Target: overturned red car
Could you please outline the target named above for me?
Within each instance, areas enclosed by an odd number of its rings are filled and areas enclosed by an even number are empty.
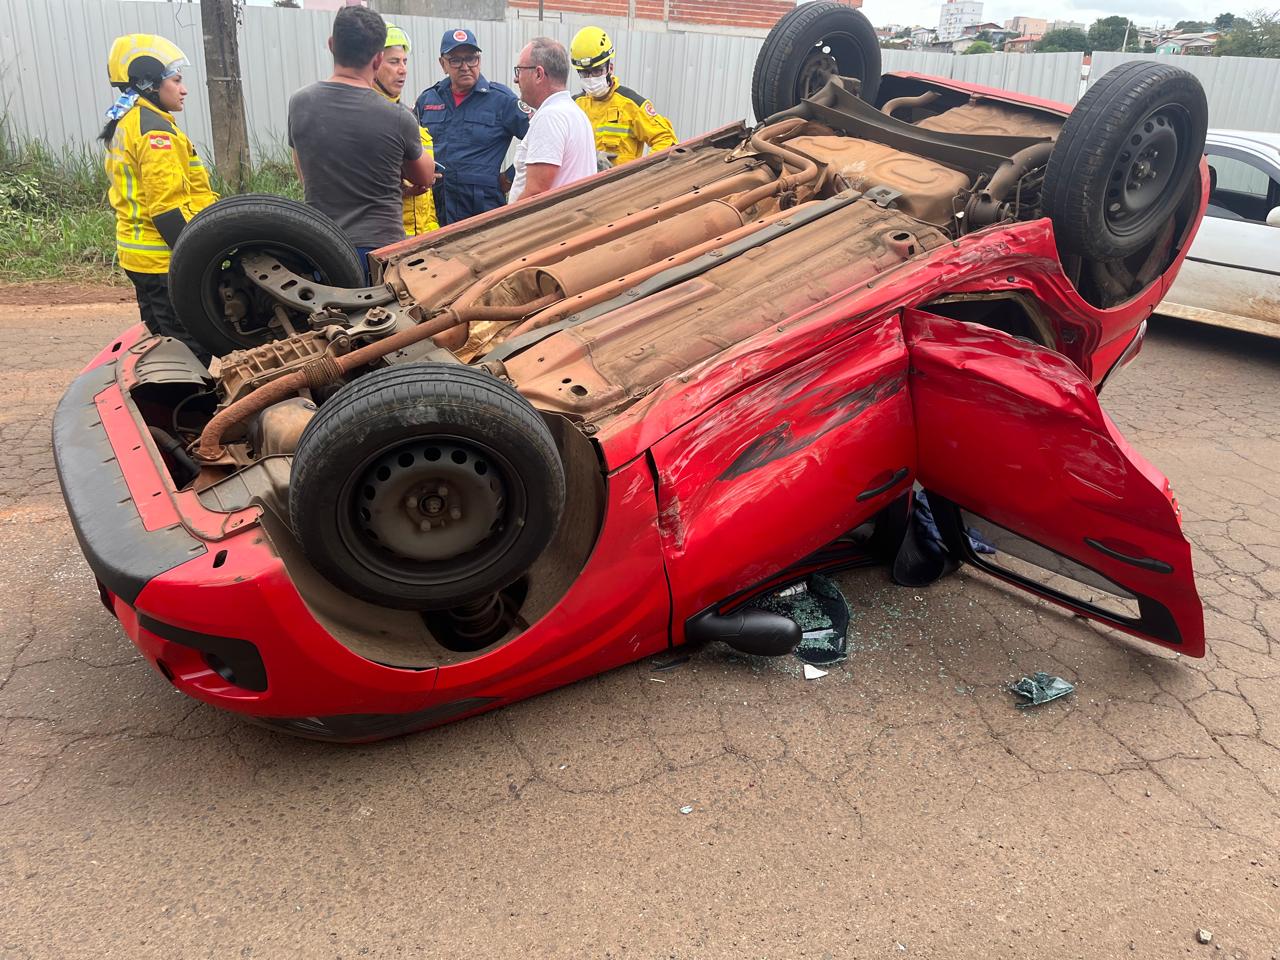
[[[907,538],[913,489],[924,488],[949,553],[1000,579],[1114,628],[1194,657],[1204,655],[1203,619],[1176,504],[1165,478],[1129,446],[1099,405],[1097,391],[1139,352],[1147,318],[1172,282],[1204,212],[1206,100],[1191,74],[1143,61],[1104,75],[1075,108],[925,76],[880,73],[877,41],[862,14],[836,3],[808,3],[781,19],[763,46],[753,82],[757,126],[731,125],[578,184],[377,252],[371,287],[348,241],[315,210],[272,197],[233,197],[193,219],[174,250],[170,287],[183,324],[217,359],[206,369],[184,345],[133,328],[104,349],[69,388],[54,418],[55,457],[68,509],[105,604],[149,662],[185,694],[296,734],[334,740],[376,740],[474,714],[673,648],[721,640],[752,654],[786,654],[800,639],[795,623],[751,606],[753,598],[817,571],[895,559]]]

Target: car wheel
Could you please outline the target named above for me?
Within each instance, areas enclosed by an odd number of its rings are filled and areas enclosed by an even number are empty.
[[[176,315],[191,336],[216,356],[256,346],[283,335],[279,326],[273,326],[273,301],[244,277],[239,257],[247,253],[269,253],[296,273],[316,277],[319,282],[340,287],[365,287],[365,272],[355,248],[332,219],[307,204],[269,195],[242,195],[221,200],[197,214],[185,228],[173,250],[169,273],[169,291]]]
[[[457,364],[419,363],[375,371],[347,385],[321,406],[301,437],[292,466],[289,500],[290,523],[310,562],[332,582],[356,597],[395,608],[429,610],[455,608],[490,596],[519,578],[546,548],[558,526],[566,495],[563,466],[548,426],[530,404],[513,389],[484,372]]]
[[[1109,261],[1129,256],[1148,247],[1173,216],[1199,166],[1207,129],[1208,108],[1204,90],[1195,76],[1181,69],[1147,61],[1134,61],[1111,70],[1092,86],[1069,114],[1049,158],[1044,183],[1044,210],[1053,221],[1060,252],[1096,261]]]
[[[860,11],[836,2],[812,2],[801,5],[780,18],[768,34],[755,63],[752,82],[752,105],[757,121],[794,106],[823,87],[832,76],[845,76],[861,81],[861,99],[873,101],[881,78],[881,54],[874,28]]]

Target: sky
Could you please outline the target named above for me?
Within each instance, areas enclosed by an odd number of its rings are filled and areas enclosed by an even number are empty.
[[[1171,26],[1180,20],[1210,20],[1220,12],[1231,12],[1241,16],[1259,6],[1270,6],[1266,0],[1241,0],[1233,7],[1230,0],[1115,0],[1115,6],[1101,7],[1083,4],[1097,4],[1099,0],[992,0],[985,0],[983,10],[984,20],[1001,23],[1018,15],[1089,23],[1099,18],[1113,15],[1128,16],[1139,26]],[[894,24],[936,27],[939,20],[940,0],[864,0],[863,11],[875,26]],[[272,0],[247,0],[250,4],[269,5]],[[302,0],[302,6],[321,6]]]
[[[983,20],[1000,23],[1019,15],[1054,20],[1066,20],[1089,24],[1102,17],[1114,15],[1127,16],[1140,26],[1171,26],[1180,20],[1210,20],[1219,13],[1230,12],[1240,15],[1260,5],[1260,0],[1245,0],[1233,7],[1230,0],[1203,2],[1199,0],[1115,0],[1114,6],[1103,7],[1095,6],[1098,0],[1037,0],[1028,3],[1014,0],[985,0],[983,8]],[[874,25],[881,26],[890,23],[936,27],[938,23],[940,3],[933,0],[864,0],[863,11]]]

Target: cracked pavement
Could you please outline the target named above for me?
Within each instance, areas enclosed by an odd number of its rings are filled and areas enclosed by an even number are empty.
[[[1280,957],[1280,493],[1280,343],[1158,319],[1141,358],[1104,393],[1104,404],[1134,445],[1171,477],[1181,503],[1206,610],[1209,655],[1185,660],[964,573],[923,591],[893,587],[880,569],[841,578],[854,609],[850,658],[821,680],[804,682],[796,660],[753,661],[713,649],[662,673],[646,661],[472,720],[371,747],[335,747],[274,735],[181,696],[142,661],[102,608],[62,507],[48,442],[51,409],[78,368],[136,315],[128,290],[0,291],[0,541],[0,957],[676,957],[1072,957]],[[1078,684],[1072,697],[1019,712],[1006,684],[1041,669]]]

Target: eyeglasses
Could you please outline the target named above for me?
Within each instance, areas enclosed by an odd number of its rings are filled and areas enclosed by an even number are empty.
[[[517,82],[519,79],[521,69],[522,70],[535,70],[539,68],[539,65],[516,65],[513,70],[514,77]]]
[[[477,66],[480,62],[480,55],[473,54],[465,57],[445,57],[445,62],[450,66],[456,69],[464,66],[473,67]]]
[[[607,64],[592,68],[578,68],[576,72],[582,78],[598,78],[606,75],[607,69]]]

